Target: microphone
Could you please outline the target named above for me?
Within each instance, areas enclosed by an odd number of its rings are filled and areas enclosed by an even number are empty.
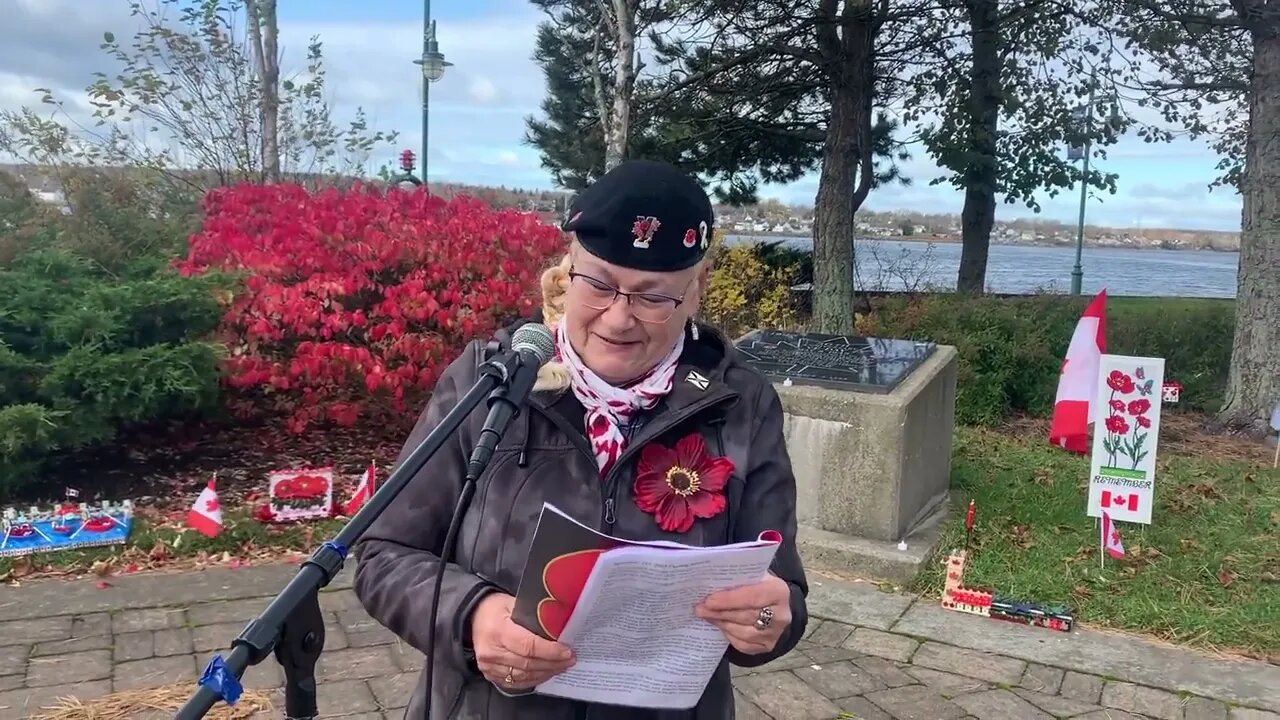
[[[489,398],[489,412],[469,461],[466,479],[476,481],[490,460],[498,442],[510,422],[519,412],[519,406],[525,399],[535,383],[539,368],[554,356],[554,341],[549,329],[541,323],[528,323],[517,328],[512,337],[511,350],[485,364],[496,365],[495,371],[502,375],[501,384]]]
[[[452,560],[461,523],[468,509],[479,478],[492,457],[498,442],[533,388],[539,368],[554,356],[554,341],[550,330],[541,323],[527,323],[518,327],[512,336],[511,349],[482,365],[480,373],[498,376],[500,384],[492,392],[488,400],[489,412],[470,458],[465,476],[440,554],[433,585],[427,629],[427,651],[425,661],[425,695],[429,709],[431,705],[436,650],[435,643],[440,598],[446,565]]]

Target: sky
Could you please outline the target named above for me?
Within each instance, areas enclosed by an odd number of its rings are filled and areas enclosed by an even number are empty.
[[[526,118],[537,115],[546,88],[541,70],[532,59],[536,26],[543,15],[528,0],[434,0],[430,11],[437,22],[440,49],[453,65],[430,90],[429,175],[431,180],[535,189],[554,189],[550,174],[540,166],[538,151],[524,142]],[[301,69],[308,40],[315,35],[323,42],[331,104],[336,118],[350,118],[357,107],[362,108],[374,129],[399,131],[398,143],[373,159],[371,165],[392,164],[403,147],[422,153],[421,74],[412,61],[421,55],[423,8],[422,0],[283,0],[279,10],[283,76]],[[106,29],[127,40],[135,28],[125,0],[0,0],[0,111],[40,105],[34,88],[49,87],[87,117],[84,89],[107,64],[99,45]],[[1087,206],[1087,223],[1114,227],[1239,230],[1240,198],[1231,189],[1209,189],[1218,159],[1203,141],[1180,140],[1156,146],[1127,136],[1109,150],[1099,169],[1119,174],[1118,194],[1091,198]],[[960,214],[964,194],[950,185],[929,185],[941,173],[919,148],[902,168],[914,185],[878,188],[865,206],[876,211],[903,210]],[[811,206],[818,185],[816,174],[785,186],[765,186],[762,196]],[[1041,198],[1042,218],[1075,224],[1079,210],[1079,192],[1069,190],[1054,198]],[[998,219],[1037,217],[1024,206],[1001,204],[997,209]]]

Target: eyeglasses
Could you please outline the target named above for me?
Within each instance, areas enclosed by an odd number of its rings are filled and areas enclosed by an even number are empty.
[[[664,323],[671,318],[678,306],[683,303],[684,299],[656,293],[644,292],[625,292],[602,280],[591,276],[576,272],[571,268],[568,274],[572,281],[580,280],[583,293],[583,301],[586,306],[598,310],[605,310],[611,307],[620,296],[626,298],[633,317],[642,322],[657,324]]]

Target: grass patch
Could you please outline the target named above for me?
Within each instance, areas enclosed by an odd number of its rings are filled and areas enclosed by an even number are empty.
[[[1099,539],[1095,520],[1086,516],[1088,460],[1049,447],[1039,435],[1019,439],[984,430],[959,429],[956,436],[952,488],[959,518],[971,497],[977,506],[974,547],[965,582],[993,588],[997,593],[1040,604],[1067,604],[1084,623],[1150,633],[1175,642],[1212,648],[1240,650],[1262,658],[1280,656],[1280,472],[1239,461],[1167,454],[1158,461],[1153,525],[1120,524],[1128,557],[1120,562],[1108,558],[1104,570],[1099,568]],[[931,563],[914,588],[938,596],[942,586],[941,566]],[[963,542],[963,522],[952,522],[944,535],[941,553]]]
[[[277,561],[297,553],[309,554],[319,543],[337,533],[346,522],[340,518],[302,524],[267,525],[254,520],[247,509],[223,511],[224,529],[216,538],[209,538],[182,525],[181,513],[176,517],[142,511],[135,517],[128,543],[121,545],[45,553],[29,556],[0,559],[0,579],[12,581],[35,576],[68,575],[91,573],[103,576],[163,568],[179,569],[217,564],[230,565]]]

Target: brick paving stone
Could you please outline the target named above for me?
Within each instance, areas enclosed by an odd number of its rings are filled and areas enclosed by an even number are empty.
[[[81,638],[108,635],[111,633],[111,626],[112,622],[110,614],[105,612],[79,616],[73,618],[71,633],[71,638]]]
[[[148,630],[156,630],[182,626],[186,623],[185,610],[181,608],[148,608],[144,609],[128,609],[114,615],[112,619],[112,632],[116,634]]]
[[[116,663],[147,659],[154,656],[154,631],[144,630],[119,634],[114,637],[114,659]]]
[[[1072,717],[1071,720],[1148,720],[1145,716],[1131,714],[1125,711],[1113,708],[1108,708],[1087,713],[1083,715]]]
[[[1053,717],[1008,690],[997,689],[964,695],[951,699],[954,703],[979,720],[1004,720],[1008,718],[1016,718],[1020,720],[1053,720]]]
[[[1081,701],[1096,705],[1099,704],[1103,683],[1101,678],[1071,671],[1067,671],[1064,676],[1059,693],[1064,697]]]
[[[1029,663],[1021,681],[1019,685],[1024,688],[1032,691],[1052,695],[1057,694],[1061,686],[1064,675],[1063,670],[1034,663]]]
[[[1280,720],[1280,714],[1250,708],[1236,707],[1231,709],[1229,716],[1229,720]]]
[[[37,714],[40,710],[52,708],[61,698],[73,697],[86,701],[100,698],[111,693],[111,683],[108,679],[79,683],[68,683],[36,688],[24,688],[0,692],[0,718],[23,718]]]
[[[1070,717],[1104,709],[1097,705],[1064,697],[1044,694],[1020,688],[1016,688],[1012,691],[1029,702],[1056,717]]]
[[[858,652],[844,648],[836,648],[821,646],[813,646],[800,654],[808,657],[813,664],[818,664],[833,663],[851,660],[860,656]]]
[[[0,674],[5,673],[5,669],[18,667],[22,667],[25,663],[29,654],[29,650],[27,645],[16,645],[0,646],[0,669]]]
[[[934,669],[968,676],[994,683],[1009,685],[1016,685],[1020,681],[1026,665],[1025,661],[945,645],[933,642],[926,642],[916,652],[912,659],[912,664]]]
[[[878,680],[868,672],[850,662],[841,662],[814,667],[798,668],[792,671],[798,677],[811,687],[827,698],[835,699],[859,695],[878,690],[887,689],[886,685]]]
[[[113,641],[110,635],[75,638],[66,640],[42,642],[35,644],[30,653],[31,657],[37,657],[67,654],[91,650],[111,650]],[[0,658],[3,658],[5,648],[0,648]]]
[[[791,672],[782,671],[745,676],[737,681],[738,689],[765,712],[774,718],[785,718],[789,720],[829,720],[840,714],[840,709],[829,700],[807,685]]]
[[[1108,682],[1104,685],[1101,695],[1101,705],[1110,708],[1116,708],[1134,713],[1139,713],[1163,720],[1182,720],[1182,706],[1181,699],[1173,693],[1130,683],[1116,682]]]
[[[194,681],[202,671],[205,663],[194,656],[185,656],[154,658],[115,664],[113,674],[113,688],[115,692],[129,690],[153,688],[176,683]]]
[[[34,658],[27,663],[26,685],[30,687],[53,686],[65,684],[107,679],[111,676],[111,652],[104,650],[94,650],[62,655]]]
[[[972,678],[927,668],[909,667],[906,672],[919,681],[949,696],[953,696],[990,689],[991,684]]]
[[[406,672],[390,676],[371,679],[368,683],[375,699],[383,709],[400,709],[406,707],[414,689],[418,682],[418,673]]]
[[[1228,720],[1228,707],[1220,701],[1199,697],[1190,697],[1183,703],[1183,720]]]
[[[0,636],[6,644],[18,645],[44,641],[69,639],[71,636],[72,618],[68,616],[39,618],[0,623]]]
[[[920,643],[914,639],[900,635],[880,631],[868,628],[858,628],[853,633],[844,643],[844,647],[854,650],[862,654],[876,656],[899,662],[908,661]]]
[[[870,693],[865,698],[898,720],[953,720],[965,717],[967,713],[963,709],[941,696],[934,690],[922,685],[911,685],[892,689]]]
[[[194,653],[191,630],[187,628],[171,628],[154,632],[154,656],[163,657],[175,655],[188,655]]]
[[[24,687],[25,683],[24,673],[26,668],[20,666],[18,674],[13,674],[0,676],[0,691],[12,690]]]
[[[361,680],[392,675],[401,672],[387,645],[369,648],[352,648],[322,654],[316,668],[316,678],[319,683],[332,683],[345,680]]]
[[[339,716],[357,713],[374,712],[380,710],[367,684],[361,680],[320,683],[317,687],[317,703],[325,716]]]
[[[250,621],[256,618],[269,604],[271,598],[246,598],[202,603],[193,605],[187,609],[187,621],[192,627],[221,623],[237,623],[242,627]]]
[[[868,656],[855,659],[854,664],[870,673],[880,681],[890,688],[914,684],[918,681],[906,673],[895,664],[882,658]]]
[[[774,720],[740,692],[736,690],[733,692],[735,707],[735,718],[738,720]]]
[[[858,720],[895,720],[891,716],[869,701],[862,697],[851,697],[838,700],[837,704],[842,710]]]
[[[831,647],[840,647],[856,629],[853,625],[832,621],[823,621],[815,631],[807,635],[805,639],[813,644]]]

